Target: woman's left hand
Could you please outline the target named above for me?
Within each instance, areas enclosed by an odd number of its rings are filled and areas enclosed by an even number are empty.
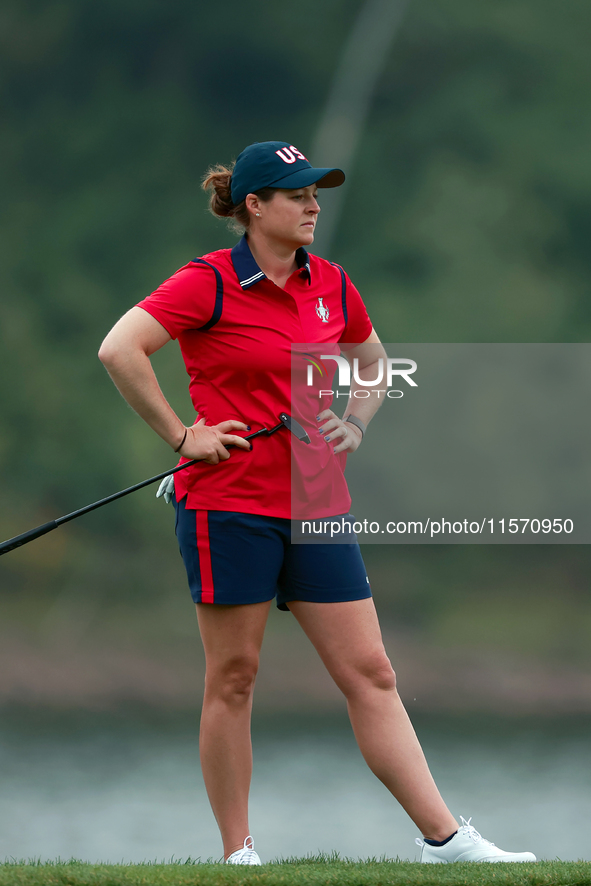
[[[344,422],[341,418],[337,417],[332,410],[324,410],[317,418],[320,423],[319,433],[323,435],[328,444],[335,444],[333,450],[335,454],[345,451],[354,452],[359,446],[363,436],[360,430],[354,425]]]

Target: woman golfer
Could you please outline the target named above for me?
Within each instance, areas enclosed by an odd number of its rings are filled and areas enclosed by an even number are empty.
[[[196,608],[206,659],[206,677],[200,732],[200,755],[206,789],[222,836],[225,861],[234,864],[260,864],[248,825],[248,798],[252,767],[250,723],[253,692],[264,631],[272,600],[295,616],[345,697],[354,734],[367,764],[412,818],[423,836],[421,862],[534,861],[532,853],[506,853],[482,838],[467,821],[459,825],[440,796],[396,688],[395,675],[385,650],[360,550],[354,534],[337,544],[296,544],[291,542],[292,492],[290,477],[292,437],[286,430],[250,443],[243,439],[247,432],[277,425],[279,413],[291,410],[292,343],[317,343],[319,353],[342,352],[364,372],[383,353],[357,290],[339,267],[309,253],[319,213],[317,189],[343,184],[342,170],[313,167],[296,147],[282,141],[247,146],[231,168],[214,167],[204,179],[214,215],[230,219],[246,232],[239,243],[188,263],[119,320],[104,341],[99,356],[125,400],[184,460],[201,459],[202,463],[175,475],[176,530]],[[351,400],[343,420],[328,408],[331,400],[316,401],[315,415],[297,414],[312,439],[310,448],[294,441],[316,466],[306,477],[306,460],[302,468],[304,497],[310,497],[308,517],[347,515],[350,503],[342,469],[346,454],[356,451],[381,400],[370,397]],[[149,358],[172,339],[178,339],[190,380],[190,395],[200,420],[186,428],[163,397]],[[315,355],[304,349],[299,360],[314,367]],[[331,389],[330,376],[321,386]]]

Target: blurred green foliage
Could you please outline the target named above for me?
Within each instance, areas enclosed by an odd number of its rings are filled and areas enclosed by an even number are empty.
[[[194,255],[234,243],[234,237],[208,215],[199,180],[209,164],[228,161],[254,140],[288,139],[305,150],[312,141],[344,40],[361,6],[359,0],[300,1],[297,6],[264,2],[256,7],[225,0],[211,9],[187,0],[166,4],[152,0],[5,0],[0,11],[1,190],[0,231],[3,289],[0,305],[0,536],[6,538],[166,468],[174,458],[122,402],[95,356],[101,340],[119,316]],[[349,172],[350,188],[331,259],[343,261],[363,294],[378,332],[384,341],[585,341],[591,328],[589,289],[591,213],[589,29],[591,6],[575,0],[565,9],[549,0],[498,0],[492,5],[458,0],[416,0],[410,5],[379,83],[357,161]],[[536,611],[536,655],[587,649],[566,614],[585,606],[590,560],[587,548],[396,547],[365,552],[385,608],[411,626],[437,629],[450,643],[472,629],[452,614],[468,599],[482,621],[490,607],[521,597],[520,624]],[[146,490],[1,559],[1,590],[51,598],[69,586],[111,600],[155,600],[182,576],[168,511]],[[157,373],[172,404],[187,422],[193,419],[184,372],[175,344],[155,356]],[[513,636],[487,618],[500,649]]]

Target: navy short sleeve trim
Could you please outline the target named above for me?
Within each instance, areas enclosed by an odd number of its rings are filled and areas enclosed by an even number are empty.
[[[346,293],[346,278],[345,273],[342,267],[335,263],[331,262],[331,264],[339,269],[341,277],[341,293],[342,309],[346,328],[348,321],[348,315]]]
[[[216,297],[213,312],[210,320],[199,328],[200,331],[206,331],[212,328],[221,318],[223,307],[223,281],[220,271],[212,264],[200,258],[195,258],[192,263],[198,263],[206,265],[214,271],[216,278]]]

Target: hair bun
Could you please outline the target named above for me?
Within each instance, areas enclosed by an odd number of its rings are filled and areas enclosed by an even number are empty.
[[[226,218],[234,216],[235,207],[231,197],[231,182],[232,170],[222,165],[217,165],[210,168],[203,180],[202,186],[205,191],[210,193],[210,208],[213,214],[219,217]]]

